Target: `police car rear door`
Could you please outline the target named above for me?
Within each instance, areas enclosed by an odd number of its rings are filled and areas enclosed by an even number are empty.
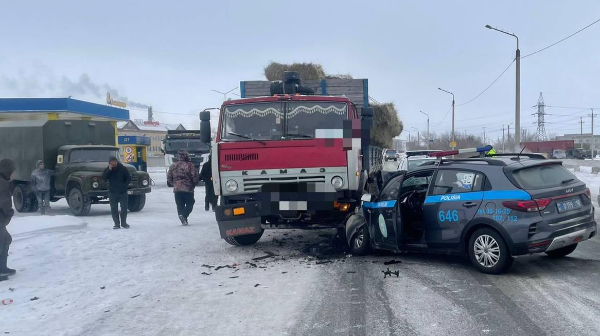
[[[393,177],[384,187],[378,198],[373,202],[364,202],[363,207],[366,211],[366,215],[368,215],[369,231],[373,245],[378,249],[385,249],[394,251],[398,251],[398,238],[401,234],[400,230],[400,226],[401,217],[399,216],[398,195],[402,182],[404,178],[404,174]]]
[[[442,169],[437,171],[434,181],[430,187],[423,208],[425,239],[429,247],[452,247],[451,245],[458,244],[463,230],[474,217],[483,200],[483,174],[473,171],[458,169]]]

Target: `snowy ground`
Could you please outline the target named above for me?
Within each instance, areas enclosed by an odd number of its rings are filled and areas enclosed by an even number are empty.
[[[269,231],[256,246],[242,248],[230,246],[220,239],[213,213],[203,210],[204,188],[196,190],[197,206],[186,228],[178,223],[171,189],[167,188],[163,172],[154,172],[155,185],[143,212],[129,214],[131,230],[113,230],[108,205],[96,205],[88,217],[72,217],[64,200],[53,205],[52,216],[43,217],[19,214],[8,227],[14,238],[9,263],[19,273],[0,284],[0,301],[11,298],[14,302],[0,306],[0,331],[16,335],[410,335],[521,335],[564,334],[597,335],[600,328],[600,293],[598,287],[600,272],[600,242],[597,238],[582,244],[572,256],[559,261],[537,255],[519,258],[509,273],[501,276],[486,276],[475,271],[462,258],[415,254],[348,257],[339,249],[330,249],[333,231]],[[600,176],[576,172],[591,188],[595,201],[600,187]],[[388,267],[400,271],[400,277],[383,279],[381,271]],[[256,261],[251,259],[265,255],[265,250],[278,255]],[[384,266],[383,262],[391,259],[402,260],[401,264]]]

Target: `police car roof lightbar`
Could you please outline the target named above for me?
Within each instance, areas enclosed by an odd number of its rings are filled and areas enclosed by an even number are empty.
[[[473,153],[477,152],[480,153],[484,153],[489,151],[493,148],[491,145],[487,145],[487,146],[475,148],[467,148],[449,151],[446,151],[429,153],[428,156],[432,157],[436,157],[441,158],[439,157],[454,155],[468,153]]]

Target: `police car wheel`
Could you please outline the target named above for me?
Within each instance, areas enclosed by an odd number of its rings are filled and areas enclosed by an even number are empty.
[[[468,254],[472,263],[480,272],[488,274],[499,274],[505,271],[511,266],[514,259],[510,254],[508,247],[501,235],[495,230],[488,228],[482,228],[474,232],[469,239]]]
[[[351,254],[360,256],[368,254],[370,247],[370,235],[367,228],[364,224],[354,235],[351,240],[350,245]]]
[[[561,258],[566,256],[573,252],[574,252],[577,247],[578,243],[571,245],[554,250],[548,252],[544,252],[549,256],[555,258]]]

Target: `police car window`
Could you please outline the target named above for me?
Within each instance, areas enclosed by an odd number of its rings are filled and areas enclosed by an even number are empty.
[[[483,175],[468,171],[450,170],[440,170],[437,176],[434,184],[433,193],[434,195],[438,195],[469,192],[474,191],[481,191],[483,183]]]
[[[384,189],[381,194],[381,201],[388,200],[396,200],[397,198],[403,176],[398,176],[388,183]]]

